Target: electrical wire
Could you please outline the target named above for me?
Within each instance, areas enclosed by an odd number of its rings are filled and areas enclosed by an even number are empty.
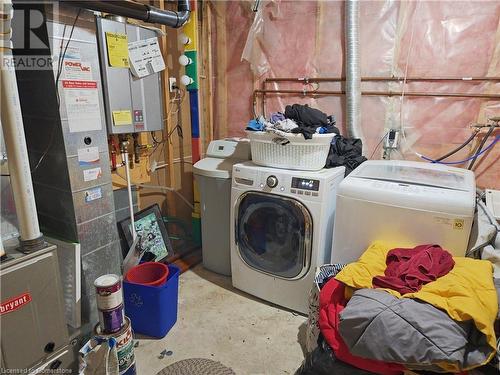
[[[408,72],[410,56],[413,48],[414,30],[416,16],[417,12],[420,2],[417,2],[413,13],[410,38],[408,50],[405,67],[404,74],[400,107],[400,127],[403,139],[404,139],[405,146],[409,148],[414,154],[420,156],[412,147],[408,142],[406,135],[406,130],[404,124],[403,118],[404,110],[404,99],[406,87]]]
[[[445,162],[432,159],[420,154],[418,154],[421,158],[427,161],[434,163],[449,165],[453,165],[462,164],[468,161],[473,160],[474,160],[485,153],[490,149],[495,146],[495,145],[499,140],[500,142],[500,136],[497,136],[488,146],[481,151],[465,159],[460,161],[450,162]]]
[[[141,183],[136,183],[132,181],[131,180],[131,184],[139,187],[152,189],[156,189],[171,192],[175,194],[180,197],[183,201],[185,203],[192,209],[194,209],[194,207],[192,203],[186,198],[176,190],[173,188],[164,186],[154,185],[149,185]],[[123,166],[117,166],[119,167],[113,172],[117,173],[115,174],[125,181],[127,181],[126,177],[121,174],[118,172],[118,168]]]
[[[439,161],[440,161],[445,159],[455,154],[469,144],[476,136],[479,132],[480,130],[478,127],[473,133],[465,142],[453,150],[442,156],[434,160]]]
[[[478,154],[482,149],[487,140],[494,130],[496,126],[494,125],[496,124],[492,124],[491,123],[490,128],[486,134],[481,141],[478,147],[475,151],[475,154]],[[469,170],[472,170],[472,168],[474,165],[477,158],[477,157],[472,159],[468,167]]]
[[[64,61],[67,50],[69,45],[72,40],[73,33],[77,22],[80,16],[82,8],[81,7],[78,11],[71,28],[70,35],[63,51],[63,45],[65,34],[66,28],[65,24],[63,31],[63,36],[61,40],[60,49],[60,53],[58,59],[58,64],[57,68],[55,85],[57,101],[58,109],[60,108],[59,82],[62,71]],[[51,130],[51,134],[48,146],[47,146],[39,159],[33,168],[31,168],[31,174],[35,173],[38,168],[48,153],[48,152],[52,146],[54,140],[56,125],[57,127],[55,120]]]
[[[414,30],[415,21],[417,12],[420,2],[417,1],[412,19],[412,24],[409,45],[405,66],[401,99],[400,110],[400,127],[403,139],[405,144],[412,153],[425,160],[435,163],[450,165],[462,164],[470,160],[472,160],[468,168],[471,169],[474,164],[476,159],[483,154],[485,150],[481,151],[487,139],[493,130],[494,126],[491,127],[489,132],[483,139],[480,146],[476,150],[475,155],[472,156],[462,161],[456,162],[444,162],[440,161],[443,160],[459,151],[473,140],[478,133],[477,131],[462,145],[443,156],[435,160],[427,157],[415,151],[408,142],[406,135],[406,131],[403,119],[404,107],[404,98],[406,87],[409,64],[411,52],[413,48]],[[497,137],[488,147],[488,149],[494,146],[498,140]]]
[[[385,133],[383,137],[380,140],[373,150],[373,151],[369,159],[372,159],[375,154],[377,150],[380,146],[384,140],[388,135],[390,133],[386,132],[388,133]]]
[[[177,131],[179,137],[182,138],[183,138],[183,132],[182,128],[178,123],[174,128],[173,127],[169,133],[168,133],[167,137],[170,138],[174,131]]]
[[[194,210],[194,205],[181,194],[176,190],[173,188],[164,186],[156,185],[150,185],[139,183],[138,184],[134,184],[142,188],[156,189],[175,193],[178,196],[192,209]]]
[[[159,141],[155,138],[155,132],[153,131],[151,131],[151,136],[155,145],[160,144],[165,142],[165,139],[163,137],[163,130],[162,133],[162,139],[163,140]]]
[[[180,110],[180,106],[184,100],[185,96],[185,90],[180,88],[176,88],[176,90],[174,98],[170,100],[170,105],[166,115],[163,121],[165,122],[173,115],[177,114]],[[171,142],[171,136],[175,130],[177,130],[179,137],[183,139],[182,129],[178,124],[172,129],[170,130],[166,136],[164,136],[164,129],[161,130],[162,134],[162,140],[160,141],[157,140],[154,132],[151,132],[151,136],[154,144],[153,150],[147,154],[147,158],[151,157],[158,149],[161,144],[162,146],[162,151],[164,148],[165,142],[170,139]],[[172,113],[172,110],[177,101],[178,110]]]

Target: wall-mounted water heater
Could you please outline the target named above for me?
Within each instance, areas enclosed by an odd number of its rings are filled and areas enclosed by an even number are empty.
[[[156,31],[118,20],[97,17],[97,31],[106,118],[109,133],[116,134],[163,130],[163,112],[162,95],[161,72],[165,67],[159,47]]]

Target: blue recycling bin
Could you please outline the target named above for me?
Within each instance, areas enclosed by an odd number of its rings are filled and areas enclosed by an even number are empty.
[[[123,288],[125,311],[125,315],[129,317],[134,332],[153,337],[160,338],[164,337],[174,325],[177,320],[178,296],[178,289],[180,270],[176,265],[168,265],[169,273],[166,283],[161,286],[149,286],[123,281]]]

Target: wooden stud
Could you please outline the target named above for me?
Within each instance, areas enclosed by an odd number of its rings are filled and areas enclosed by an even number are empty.
[[[226,36],[227,32],[226,27],[226,2],[222,1],[214,3],[216,12],[216,25],[217,29],[216,33],[217,47],[216,84],[217,100],[217,122],[222,125],[217,127],[217,130],[214,135],[218,138],[225,138],[227,135],[227,112],[228,108],[227,101],[227,80],[226,76],[227,68],[227,43]]]
[[[168,180],[171,187],[176,187],[176,176],[174,162],[174,150],[172,145],[167,138],[167,135],[170,134],[172,128],[173,128],[169,118],[165,118],[165,124],[166,132],[165,136],[166,142],[165,146],[167,150],[165,161],[168,165]],[[169,77],[169,71],[167,66],[161,75],[163,88],[163,99],[164,115],[168,117],[167,113],[170,106]],[[160,38],[160,46],[163,57],[166,58],[168,53],[167,29],[165,25],[161,25],[161,30],[166,34]],[[167,205],[169,209],[169,214],[175,217],[176,209],[175,200],[171,194],[167,194]],[[165,0],[159,0],[159,8],[165,11],[166,7]]]

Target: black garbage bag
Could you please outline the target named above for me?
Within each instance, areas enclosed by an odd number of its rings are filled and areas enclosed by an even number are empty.
[[[325,168],[331,168],[341,166],[345,166],[346,170],[344,175],[346,176],[362,163],[367,160],[362,154],[362,143],[361,139],[353,138],[346,138],[338,134],[332,141],[326,163]]]
[[[318,347],[306,356],[300,368],[295,373],[295,375],[371,375],[373,373],[362,370],[340,361],[336,358],[332,350],[322,337],[321,334],[318,340]]]

